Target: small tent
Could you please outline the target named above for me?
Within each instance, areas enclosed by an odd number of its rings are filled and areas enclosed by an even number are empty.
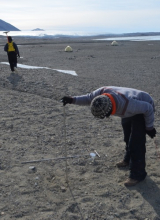
[[[65,52],[72,52],[73,51],[71,47],[69,46],[68,45],[65,49]]]
[[[118,45],[117,41],[114,41],[110,44],[113,46],[118,46]]]

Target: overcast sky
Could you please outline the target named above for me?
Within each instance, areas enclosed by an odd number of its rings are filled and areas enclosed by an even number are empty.
[[[24,30],[31,30],[37,28],[41,28],[45,30],[53,29],[51,30],[78,31],[96,32],[117,33],[142,32],[156,31],[160,31],[160,0],[78,0],[24,0],[0,0],[0,19],[1,19],[9,23],[23,31]]]

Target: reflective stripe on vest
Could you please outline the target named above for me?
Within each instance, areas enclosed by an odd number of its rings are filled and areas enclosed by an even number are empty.
[[[15,51],[15,49],[13,45],[13,42],[9,42],[11,43],[8,43],[8,52]]]

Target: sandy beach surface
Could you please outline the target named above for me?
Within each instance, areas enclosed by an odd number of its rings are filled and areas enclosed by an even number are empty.
[[[18,68],[18,73],[12,74],[8,65],[0,63],[0,198],[0,220],[14,219],[25,220],[105,220],[117,219],[156,220],[160,219],[160,140],[159,136],[160,128],[160,41],[140,42],[118,41],[119,46],[111,46],[111,41],[97,41],[92,38],[70,38],[44,39],[18,38],[13,40],[18,44],[21,57],[17,63],[32,66],[47,67],[51,69],[30,69]],[[147,136],[146,170],[148,175],[144,181],[133,187],[126,188],[123,184],[129,173],[129,169],[119,169],[114,165],[123,158],[125,145],[123,141],[123,135],[120,118],[116,117],[103,120],[96,120],[91,114],[89,107],[68,105],[64,108],[59,100],[65,95],[82,95],[106,85],[130,87],[146,91],[154,98],[156,107],[155,124],[157,131],[157,137],[153,140]],[[0,62],[8,62],[6,54],[3,49],[7,39],[0,37]],[[52,69],[67,70],[72,70],[76,72],[77,76],[60,72]],[[90,153],[96,150],[98,154],[93,162],[91,159]],[[74,52],[65,52],[64,48],[70,44]],[[66,152],[68,157],[73,156],[65,161]],[[38,159],[42,162],[31,162]]]

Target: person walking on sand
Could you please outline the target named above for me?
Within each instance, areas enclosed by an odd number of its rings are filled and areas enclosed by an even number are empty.
[[[19,51],[18,47],[16,43],[12,41],[12,37],[10,36],[8,36],[8,42],[4,47],[4,51],[6,51],[8,56],[8,59],[10,66],[11,71],[13,72],[15,71],[15,67],[17,67],[17,56],[20,57]]]
[[[117,163],[117,167],[124,167],[129,166],[130,173],[128,179],[124,183],[125,186],[133,186],[140,182],[144,180],[147,174],[145,168],[145,161],[146,145],[145,147],[146,139],[146,134],[153,138],[156,136],[156,130],[154,127],[154,114],[155,110],[153,98],[147,93],[136,89],[130,88],[111,86],[102,87],[88,94],[80,96],[64,96],[61,100],[63,103],[63,105],[69,104],[84,105],[90,105],[92,114],[96,117],[102,119],[107,118],[111,115],[121,117],[121,122],[123,130],[124,136],[124,141],[126,144],[126,148],[125,154],[123,160]]]

